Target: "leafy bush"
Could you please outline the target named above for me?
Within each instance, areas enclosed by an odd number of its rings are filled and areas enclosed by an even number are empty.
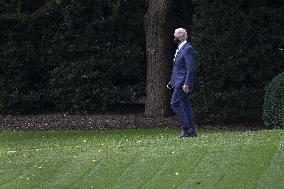
[[[82,112],[96,111],[108,109],[119,104],[121,100],[126,101],[133,98],[127,94],[143,95],[136,91],[142,83],[146,86],[146,68],[144,48],[145,44],[143,26],[143,19],[146,9],[146,2],[133,0],[125,1],[115,0],[105,1],[99,0],[89,1],[70,0],[62,2],[61,6],[50,13],[30,24],[19,23],[1,22],[0,27],[1,50],[0,57],[0,113],[24,113],[40,111],[46,109]],[[29,1],[12,1],[0,0],[0,9],[3,13],[12,14],[17,13],[30,14],[42,6],[46,2],[42,0],[33,3]]]
[[[231,1],[213,0],[200,0],[196,2],[196,6],[192,31],[192,41],[196,54],[197,61],[195,83],[195,97],[196,115],[200,120],[209,121],[214,121],[218,120],[225,121],[261,120],[264,91],[264,87],[276,73],[284,71],[283,62],[283,31],[280,26],[282,22],[281,12],[283,8],[283,3],[279,0],[272,1],[244,0]]]
[[[284,128],[284,72],[275,77],[271,82],[267,85],[264,99],[263,114],[263,119],[266,126],[271,128]]]
[[[52,44],[48,50],[47,60],[56,67],[51,73],[49,84],[50,94],[57,110],[64,111],[70,111],[89,112],[106,110],[118,105],[123,100],[126,98],[124,90],[130,89],[128,86],[136,85],[146,80],[145,75],[145,67],[144,50],[140,47],[145,43],[143,30],[135,31],[143,27],[144,3],[142,2],[138,3],[134,1],[125,2],[113,0],[111,1],[92,1],[84,2],[76,0],[70,2],[67,6],[63,8],[63,22],[61,22],[59,28],[52,39]],[[137,10],[135,14],[126,9]]]
[[[0,46],[0,61],[1,59],[0,68],[0,90],[1,88],[0,97],[0,113],[11,113],[34,112],[46,109],[48,100],[46,94],[46,83],[47,74],[45,65],[41,63],[39,55],[41,51],[34,42],[32,35],[35,33],[27,27],[21,26],[11,26],[9,32],[3,32],[0,36],[2,42]]]

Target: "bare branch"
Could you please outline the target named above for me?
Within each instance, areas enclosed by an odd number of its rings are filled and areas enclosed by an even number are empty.
[[[42,7],[31,14],[4,14],[0,15],[0,22],[7,22],[5,21],[11,22],[30,23],[31,23],[40,18],[51,13],[52,12],[60,5],[62,1],[60,0],[50,0],[44,5]]]
[[[0,22],[6,21],[11,22],[17,22],[26,23],[29,19],[30,16],[25,14],[4,14],[0,15]]]

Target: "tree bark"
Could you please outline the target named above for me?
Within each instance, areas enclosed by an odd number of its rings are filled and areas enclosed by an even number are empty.
[[[172,0],[149,0],[149,5],[147,14],[145,16],[146,47],[147,63],[147,90],[146,101],[145,114],[152,117],[161,116],[166,116],[170,114],[170,108],[169,104],[170,100],[170,91],[166,87],[166,86],[170,79],[171,66],[172,62],[172,20],[171,16],[172,6]]]

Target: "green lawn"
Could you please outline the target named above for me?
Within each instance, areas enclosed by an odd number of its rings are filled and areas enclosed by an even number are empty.
[[[231,189],[235,188],[242,189],[250,188],[263,189],[284,189],[284,130],[273,130],[267,131],[245,132],[201,131],[198,137],[184,140],[179,140],[175,137],[179,134],[179,130],[140,129],[142,130],[90,131],[31,132],[0,132],[0,189],[35,188],[44,188],[48,189],[59,188],[122,188],[159,188],[163,189],[174,188],[190,188]]]

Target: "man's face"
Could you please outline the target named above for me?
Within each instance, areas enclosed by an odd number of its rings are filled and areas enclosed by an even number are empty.
[[[181,39],[180,38],[180,33],[179,33],[176,31],[175,30],[174,37],[175,38]]]
[[[175,31],[174,36],[174,43],[179,44],[182,40],[180,35],[181,34]]]

